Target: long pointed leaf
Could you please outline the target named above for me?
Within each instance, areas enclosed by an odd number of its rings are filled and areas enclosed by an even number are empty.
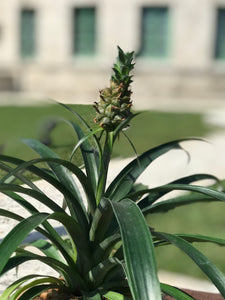
[[[61,105],[69,111],[74,115],[80,120],[82,124],[89,132],[90,133],[92,132],[92,128],[91,128],[83,117],[75,111],[68,106],[63,103],[58,103]],[[103,157],[102,156],[102,151],[99,140],[95,134],[93,135],[92,136],[94,141],[97,149],[98,149],[99,158]],[[103,133],[103,130],[100,131]]]
[[[48,163],[48,164],[62,183],[73,193],[75,194],[77,199],[79,199],[81,207],[82,205],[83,207],[83,211],[85,211],[84,204],[82,200],[82,198],[80,194],[79,189],[76,184],[71,175],[62,165],[49,162]],[[23,142],[39,154],[41,157],[46,158],[59,158],[52,150],[40,142],[36,140],[32,139],[23,139]],[[69,207],[71,210],[72,211],[72,207]]]
[[[158,280],[156,264],[154,254],[154,248],[150,232],[145,222],[144,218],[136,204],[129,199],[125,199],[118,203],[110,201],[119,224],[123,243],[123,247],[125,259],[125,267],[129,284],[134,300],[157,300],[161,299],[160,285]]]
[[[9,233],[2,241],[0,245],[0,258],[1,256],[0,265],[0,272],[3,272],[2,271],[10,257],[16,249],[22,242],[30,232],[34,229],[40,224],[47,219],[48,215],[49,214],[43,213],[39,213],[41,214],[36,214],[26,219],[25,219],[15,226]]]
[[[0,159],[2,159],[14,163],[18,164],[18,167],[13,170],[7,175],[3,178],[7,179],[7,177],[15,174],[21,170],[27,169],[39,176],[43,179],[52,185],[62,193],[67,201],[68,206],[75,214],[77,219],[83,224],[83,226],[88,228],[86,211],[83,204],[82,206],[79,201],[76,197],[64,183],[57,180],[47,173],[39,168],[38,168],[33,165],[41,162],[52,163],[57,165],[61,165],[62,167],[66,168],[72,172],[78,178],[82,185],[87,196],[88,201],[91,205],[94,201],[94,196],[90,187],[87,179],[84,173],[77,167],[71,163],[67,161],[55,158],[45,158],[35,159],[27,162],[9,157],[0,155]]]
[[[90,131],[91,131],[91,128],[83,117],[78,113],[72,109],[72,108],[65,104],[61,102],[56,102],[60,105],[66,109],[71,113],[81,122],[84,127]]]
[[[14,292],[13,291],[17,289],[20,285],[29,280],[34,278],[35,277],[43,277],[45,276],[31,274],[19,279],[14,282],[4,291],[2,295],[0,295],[0,300],[8,300],[10,295]]]
[[[185,240],[192,243],[194,242],[207,243],[211,243],[216,244],[220,246],[225,246],[225,239],[219,238],[208,236],[197,234],[175,234],[175,235],[180,237]]]
[[[65,280],[70,287],[76,288],[81,285],[84,289],[85,285],[85,284],[79,273],[77,269],[70,265],[70,266],[58,260],[53,258],[40,255],[34,253],[23,249],[17,248],[18,255],[11,257],[8,261],[1,275],[5,272],[9,271],[10,270],[14,267],[18,266],[25,262],[32,260],[36,260],[42,263],[47,265],[59,273]]]
[[[8,191],[3,192],[2,190],[1,192],[13,200],[24,208],[31,213],[35,212],[39,212],[38,211],[31,203],[21,196],[12,191],[14,186],[12,186],[12,189]]]
[[[23,293],[23,294],[18,297],[17,298],[17,294],[12,298],[9,300],[33,300],[36,295],[37,297],[41,293],[49,289],[57,288],[58,287],[57,284],[40,284],[32,287],[28,290]]]
[[[178,197],[173,199],[167,200],[162,201],[154,204],[149,207],[142,209],[143,213],[151,213],[167,211],[171,209],[182,205],[189,204],[194,203],[192,202],[219,201],[225,201],[225,196],[224,192],[216,191],[212,189],[206,187],[194,185],[176,184],[169,184],[171,185],[166,185],[151,189],[154,192],[168,192],[176,190],[188,191],[195,192],[200,194],[199,196],[194,194],[190,195],[190,199],[189,196],[185,197]]]
[[[155,235],[163,239],[164,239],[179,248],[189,256],[199,267],[205,274],[214,284],[220,292],[224,298],[225,296],[225,277],[223,273],[204,255],[198,250],[189,243],[183,239],[179,237],[172,234],[155,232],[154,235]]]
[[[127,118],[126,117],[124,121],[117,126],[113,133],[113,138],[115,142],[116,139],[123,129],[127,127],[132,119],[138,115],[140,114],[138,113],[134,113],[136,114],[130,114]]]
[[[110,132],[106,131],[105,134],[105,140],[103,149],[103,153],[101,159],[99,160],[100,164],[100,174],[97,187],[96,194],[96,201],[97,205],[99,204],[101,200],[104,196],[105,191],[106,187],[108,171],[110,161],[113,147],[113,132]]]
[[[149,212],[154,213],[163,213],[178,207],[186,205],[190,205],[195,203],[199,203],[203,202],[203,203],[207,202],[211,202],[220,201],[213,198],[202,194],[194,193],[189,193],[191,194],[178,196],[177,197],[166,200],[161,201],[156,205],[150,205],[143,208],[142,209],[142,210],[144,214],[148,214]]]
[[[26,246],[31,246],[36,248],[42,252],[42,253],[48,257],[53,258],[59,261],[64,262],[64,261],[57,248],[47,241],[42,239],[39,239],[26,245],[25,243],[24,247],[26,248]]]
[[[4,180],[4,177],[0,179],[0,182],[11,183],[13,182],[15,178],[19,179],[21,182],[25,184],[34,189],[38,190],[37,186],[30,180],[28,179],[20,173],[17,173],[11,176],[8,176],[7,181]],[[14,168],[10,167],[2,162],[1,160],[0,163],[0,168],[8,173],[10,173],[13,169]]]
[[[42,259],[43,258],[38,255],[25,250],[21,248],[19,248],[16,250],[17,254],[16,256],[12,256],[8,261],[4,268],[0,274],[1,276],[13,269],[28,261],[33,260],[39,260],[40,262],[39,258],[41,259],[43,263],[45,263],[49,266],[50,266],[55,270],[59,272],[59,274],[63,275],[60,269],[57,265],[57,260],[55,259],[54,261],[49,259],[49,257],[45,257],[45,258],[44,262]],[[66,272],[68,268],[67,265],[64,265]],[[61,264],[60,267],[62,266]]]
[[[58,205],[48,197],[45,194],[41,193],[38,191],[23,187],[23,186],[16,185],[10,184],[1,184],[0,187],[0,191],[3,192],[9,192],[14,191],[12,192],[17,192],[30,196],[35,199],[44,204],[48,207],[54,211],[63,212],[65,211]]]
[[[50,240],[61,249],[62,253],[66,254],[67,252],[70,253],[70,248],[65,249],[64,248],[60,246],[61,245],[65,246],[66,244],[61,239],[61,238],[52,226],[46,221],[44,223],[43,221],[43,226],[47,229],[45,230],[39,226],[35,229],[39,232],[44,236]],[[25,220],[24,218],[19,215],[9,211],[8,210],[0,209],[0,216],[2,216],[13,219],[14,220],[21,221]],[[37,211],[36,211],[37,213],[39,212]],[[68,255],[67,253],[66,257]],[[63,250],[64,249],[64,252]]]
[[[21,216],[17,214],[4,209],[1,209],[0,207],[0,216],[2,216],[13,219],[18,221],[22,221],[23,220],[23,216],[22,218]]]
[[[59,250],[69,265],[75,267],[76,255],[76,251],[75,246],[73,250],[69,244],[65,243],[61,237],[53,227],[46,221],[44,221],[42,225],[45,229],[44,231],[44,229],[40,227],[36,227],[36,231],[40,232],[40,233],[51,241]],[[11,218],[15,220],[21,221],[25,219],[16,214],[8,212],[7,210],[0,209],[0,215]],[[63,259],[59,259],[60,261]]]
[[[184,177],[180,178],[177,180],[171,182],[168,184],[189,184],[197,181],[204,180],[208,180],[206,179],[212,180],[216,180],[214,181],[219,182],[219,179],[216,177],[210,174],[193,174],[195,175],[191,175]],[[160,191],[162,192],[157,191],[155,192],[151,191],[151,193],[144,198],[140,201],[139,200],[138,206],[142,209],[150,205],[159,199],[167,193],[169,192],[165,191]],[[141,191],[137,191],[139,192],[133,193],[128,195],[128,197],[134,200],[134,201],[141,196]]]
[[[80,224],[76,222],[73,218],[69,216],[64,213],[53,213],[49,218],[49,219],[53,219],[58,221],[62,224],[63,224],[71,238],[71,242],[74,243],[79,256],[81,258],[80,260],[82,263],[82,268],[84,272],[90,269],[91,264],[90,257],[90,246],[88,242],[88,237],[83,230],[83,228],[81,228]]]
[[[118,201],[122,199],[130,192],[132,187],[134,183],[137,179],[154,160],[166,153],[172,150],[177,149],[184,149],[178,144],[182,142],[190,140],[191,139],[181,139],[164,144],[151,149],[145,152],[136,159],[132,161],[120,172],[110,185],[107,190],[105,196],[115,201]]]
[[[63,286],[63,284],[61,280],[54,277],[52,277],[48,276],[50,277],[45,277],[36,279],[30,282],[22,287],[18,288],[20,289],[14,293],[12,298],[13,300],[20,299],[28,300],[28,299],[32,300],[34,296],[36,296],[42,292],[43,290],[47,290],[49,288],[58,288]],[[41,285],[44,288],[40,289]]]
[[[90,233],[90,240],[98,244],[101,242],[104,237],[106,231],[113,216],[113,213],[110,205],[106,198],[102,198],[96,210],[91,224]]]
[[[72,126],[76,132],[79,139],[80,144],[79,147],[80,147],[84,162],[87,175],[90,180],[92,184],[93,191],[95,191],[97,185],[99,174],[99,169],[98,162],[95,155],[93,147],[90,144],[88,140],[89,136],[85,135],[81,129],[78,125],[72,122],[70,122]],[[91,132],[90,136],[94,134],[95,134],[95,132]],[[79,145],[77,144],[76,148],[78,146]],[[73,154],[72,152],[71,157]],[[75,151],[75,148],[73,152]]]
[[[89,276],[93,279],[96,286],[100,286],[103,282],[104,279],[110,271],[119,265],[120,268],[122,268],[119,261],[115,258],[111,257],[103,261],[102,261],[90,271],[91,276],[90,274]]]
[[[194,300],[194,298],[193,298],[184,292],[179,289],[169,285],[161,283],[161,287],[162,291],[166,293],[168,295],[169,295],[177,300]]]
[[[51,241],[51,242],[57,246],[66,260],[71,266],[74,265],[74,261],[75,257],[74,252],[72,252],[71,247],[64,242],[61,237],[51,225],[46,221],[44,221],[42,225],[46,230],[38,226],[36,229],[39,232]],[[8,211],[3,209],[0,209],[0,215],[19,221],[21,221],[25,219],[23,218],[17,214]],[[24,199],[22,199],[23,201],[23,205],[27,210],[33,214],[38,212],[33,206],[29,205],[29,203]],[[16,199],[18,201],[21,199]],[[28,206],[26,207],[26,202]]]
[[[12,253],[16,250],[21,253],[26,255],[25,260],[29,258],[33,259],[37,259],[51,266],[54,265],[56,269],[60,268],[59,271],[63,272],[63,275],[70,285],[76,288],[81,283],[84,287],[84,283],[80,276],[76,266],[73,261],[72,258],[68,259],[68,253],[65,257],[67,260],[70,267],[66,266],[65,264],[58,260],[54,259],[50,257],[40,256],[37,255],[22,249],[17,249],[29,232],[34,229],[40,224],[45,222],[48,218],[59,220],[61,215],[57,213],[51,215],[43,213],[32,215],[32,216],[26,219],[25,219],[15,226],[3,240],[0,245],[0,254],[1,258],[0,265],[0,273],[6,270],[3,268],[8,268],[7,264]],[[21,260],[13,257],[12,260],[14,263],[18,263]],[[73,277],[77,279],[78,283],[73,281]],[[59,246],[61,245],[57,238]],[[67,244],[64,242],[63,247]]]
[[[96,247],[93,255],[93,259],[95,260],[95,263],[98,263],[103,260],[107,258],[111,253],[117,243],[121,240],[121,236],[119,232],[115,234],[108,237],[104,240]]]

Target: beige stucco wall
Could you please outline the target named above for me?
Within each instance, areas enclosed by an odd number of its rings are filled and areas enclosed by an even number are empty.
[[[171,13],[170,36],[170,56],[164,60],[137,59],[136,68],[136,80],[134,84],[134,95],[144,103],[150,103],[154,98],[161,99],[181,97],[191,98],[223,98],[225,93],[223,82],[225,77],[225,62],[218,62],[213,58],[215,37],[216,15],[216,10],[219,5],[225,7],[225,0],[128,0],[116,0],[112,1],[106,0],[21,0],[0,0],[0,75],[8,72],[13,75],[18,87],[23,91],[42,97],[56,98],[66,102],[71,101],[85,102],[94,101],[98,90],[107,84],[111,66],[117,52],[116,45],[120,45],[124,49],[128,51],[134,50],[138,51],[140,47],[140,27],[141,7],[149,5],[168,5]],[[96,56],[92,58],[73,57],[71,51],[72,47],[71,43],[72,13],[73,6],[97,6],[97,29],[98,35]],[[37,10],[38,18],[37,31],[37,43],[38,54],[34,59],[26,61],[22,60],[19,54],[19,12],[22,7],[31,7]]]

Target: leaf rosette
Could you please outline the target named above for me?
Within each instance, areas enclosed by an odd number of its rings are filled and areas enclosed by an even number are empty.
[[[105,299],[116,300],[124,299],[147,300],[161,300],[163,292],[179,299],[193,299],[177,288],[159,282],[154,248],[173,244],[189,256],[209,278],[225,298],[225,278],[221,271],[198,250],[191,244],[195,242],[210,242],[225,246],[225,240],[207,236],[163,233],[149,227],[145,216],[167,211],[183,205],[189,205],[196,202],[225,201],[225,193],[216,189],[220,182],[216,177],[208,174],[197,174],[188,176],[150,190],[144,186],[136,188],[136,181],[151,163],[173,149],[182,149],[182,144],[188,139],[178,140],[157,146],[136,157],[118,173],[110,184],[106,185],[113,147],[119,136],[135,116],[131,111],[131,88],[134,52],[125,53],[118,47],[118,59],[114,66],[109,88],[100,91],[100,102],[95,104],[97,129],[91,128],[84,119],[69,107],[61,103],[64,108],[69,110],[73,116],[81,121],[81,125],[66,119],[67,124],[72,127],[78,138],[69,160],[63,160],[50,148],[36,140],[27,139],[23,142],[38,154],[39,158],[28,161],[0,154],[0,167],[6,174],[0,180],[0,192],[22,206],[30,215],[26,217],[0,208],[0,215],[19,221],[17,225],[7,234],[0,244],[0,276],[28,261],[35,260],[48,265],[58,272],[59,278],[41,274],[32,274],[18,279],[7,288],[0,297],[0,300],[25,300],[32,299],[44,291],[51,289],[56,289],[61,292],[91,300]],[[27,170],[49,185],[53,186],[64,197],[64,203],[61,207],[56,202],[53,195],[49,196],[25,175]],[[33,229],[42,234],[44,238],[28,244],[23,244],[24,240]],[[160,201],[162,197],[175,190],[188,191],[188,194]],[[72,162],[72,158],[79,148],[83,158],[83,166],[79,167]],[[38,211],[37,207],[27,199],[26,195],[45,205],[50,212]],[[66,238],[60,235],[52,225],[51,220],[55,220],[63,226],[66,232]],[[216,182],[215,187],[204,187],[194,183],[210,178]],[[33,252],[26,246],[32,246],[41,251],[42,255]],[[19,178],[19,183],[13,181]],[[46,168],[42,167],[45,162]]]

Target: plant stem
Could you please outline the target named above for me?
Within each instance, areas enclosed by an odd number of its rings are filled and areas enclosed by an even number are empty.
[[[113,132],[107,132],[106,130],[106,135],[105,142],[103,150],[102,158],[100,164],[100,175],[97,188],[96,195],[96,201],[97,205],[98,205],[101,199],[104,194],[106,185],[108,172],[109,164],[111,157],[113,146]]]

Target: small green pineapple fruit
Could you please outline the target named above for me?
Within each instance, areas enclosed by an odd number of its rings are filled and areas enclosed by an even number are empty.
[[[110,83],[110,87],[100,90],[100,100],[97,104],[96,101],[94,107],[96,109],[97,115],[94,121],[107,131],[112,131],[123,121],[131,114],[131,104],[132,106],[131,95],[132,93],[130,89],[130,85],[132,81],[132,75],[130,75],[130,71],[134,68],[133,58],[134,56],[134,52],[124,53],[120,47],[117,48],[119,52],[116,64],[114,64],[113,69],[114,73],[111,78]]]

